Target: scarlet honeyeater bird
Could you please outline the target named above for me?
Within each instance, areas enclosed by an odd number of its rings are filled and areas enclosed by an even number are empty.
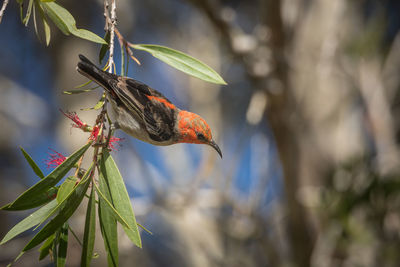
[[[138,139],[151,144],[162,146],[181,143],[207,144],[214,148],[222,158],[222,153],[219,147],[212,138],[212,134],[210,128],[204,119],[194,113],[179,109],[164,96],[159,92],[140,82],[131,78],[120,76],[103,71],[82,55],[79,55],[80,61],[77,66],[78,72],[90,79],[94,81],[105,89],[112,108],[112,115],[115,121],[114,128],[120,128],[128,134]]]

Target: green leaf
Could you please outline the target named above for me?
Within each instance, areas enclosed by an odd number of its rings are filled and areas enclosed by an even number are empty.
[[[23,250],[22,252],[20,252],[18,256],[10,263],[6,266],[9,267],[11,267],[13,263],[14,264],[19,258],[22,258],[20,257],[24,254]]]
[[[99,219],[101,231],[106,251],[107,251],[108,266],[112,266],[116,267],[119,266],[118,247],[117,221],[112,211],[108,206],[104,199],[111,199],[110,193],[108,187],[104,178],[100,172],[99,179],[99,186],[101,191],[105,194],[104,198],[99,197],[99,203],[98,207],[99,213]]]
[[[55,264],[57,263],[58,253],[58,247],[60,239],[60,232],[61,228],[57,229],[54,234],[55,236],[55,237],[53,241],[52,248],[52,259]]]
[[[204,63],[186,54],[181,52],[164,46],[145,44],[134,44],[130,45],[135,49],[146,51],[162,61],[179,70],[190,75],[209,82],[219,84],[227,84],[219,74],[210,67]]]
[[[24,19],[23,16],[23,0],[17,0],[18,5],[19,3],[20,9],[20,17],[22,24]]]
[[[70,95],[83,93],[90,92],[100,87],[98,86],[95,87],[86,89],[76,90],[63,91],[64,94]]]
[[[88,81],[82,84],[75,87],[73,88],[77,89],[85,86],[91,83],[93,81],[91,80]]]
[[[44,178],[44,174],[43,173],[36,163],[33,160],[29,154],[21,147],[20,148],[20,149],[28,163],[31,167],[34,172],[35,172],[37,176],[41,178],[41,179]]]
[[[59,189],[57,196],[57,202],[60,204],[64,201],[73,190],[78,180],[75,176],[70,176],[66,178],[66,179],[62,184]]]
[[[90,266],[90,263],[93,257],[94,244],[95,240],[96,228],[96,213],[95,198],[94,187],[92,186],[91,192],[88,204],[86,216],[85,225],[83,244],[81,260],[81,266]]]
[[[27,190],[22,194],[12,203],[7,206],[8,210],[12,209],[16,210],[21,209],[25,209],[25,207],[32,208],[38,206],[35,199],[40,195],[46,194],[46,191],[57,184],[68,172],[75,164],[86,151],[90,147],[91,143],[88,143],[81,148],[70,156],[48,175],[33,186]],[[31,203],[35,203],[34,205]]]
[[[112,202],[116,210],[127,223],[129,227],[122,225],[124,230],[129,238],[136,246],[141,247],[141,240],[131,202],[121,175],[116,164],[107,150],[103,150],[103,152],[100,166],[100,170],[106,181],[111,195]]]
[[[40,252],[39,261],[43,260],[50,252],[51,248],[52,247],[55,236],[55,234],[52,235],[46,239],[46,240],[40,248],[39,251]]]
[[[35,6],[37,5],[33,5],[33,18],[34,26],[35,34],[38,39],[39,41],[40,39],[40,38],[37,25],[36,15]]]
[[[33,4],[33,0],[30,0],[28,6],[26,15],[22,22],[26,27],[28,23],[32,12]]]
[[[58,249],[57,253],[57,267],[64,267],[66,262],[67,251],[68,245],[68,224],[69,223],[65,222],[62,227],[60,232],[60,236]]]
[[[65,204],[67,199],[71,196],[76,189],[76,182],[79,180],[75,177],[72,176],[67,178],[61,186],[59,190],[57,195],[57,199],[58,205],[48,214],[46,218],[43,219],[40,223],[34,230],[36,230],[42,223],[48,219],[58,211],[63,208]]]
[[[76,22],[73,16],[65,8],[54,2],[41,2],[44,9],[47,13],[50,18],[62,32],[66,35],[72,34],[80,38],[88,40],[97,43],[106,44],[105,40],[93,33],[85,29],[78,29],[76,26]]]
[[[96,104],[95,106],[91,108],[88,108],[80,109],[84,111],[91,110],[97,110],[101,108],[102,108],[105,103],[106,99],[106,94],[104,93],[101,98]]]
[[[109,48],[110,36],[110,31],[107,31],[104,38],[106,42],[106,44],[103,44],[100,51],[99,56],[99,63],[101,64],[103,59],[107,52]]]
[[[101,199],[105,202],[107,209],[109,209],[117,221],[118,220],[123,226],[128,227],[129,227],[127,222],[118,212],[110,201],[106,196],[100,189],[95,183],[95,185],[96,191]]]
[[[50,42],[51,36],[51,31],[46,17],[45,17],[43,8],[40,4],[38,0],[36,0],[35,3],[35,7],[39,10],[39,14],[42,20],[44,32],[45,34],[45,38],[46,46],[48,46]]]
[[[55,208],[57,206],[57,202],[56,200],[52,200],[51,202],[34,212],[14,226],[5,236],[1,241],[0,244],[1,245],[7,242],[23,232],[31,228],[40,223],[42,219],[47,217],[48,214],[50,214],[51,210]]]
[[[23,251],[27,251],[33,248],[42,242],[46,239],[61,227],[73,214],[80,204],[89,186],[91,179],[88,179],[89,174],[92,172],[93,164],[86,173],[71,195],[66,199],[66,203],[55,217],[42,228],[24,248]]]
[[[17,205],[16,205],[12,203],[7,204],[0,208],[0,210],[15,211],[31,209],[40,206],[49,202],[56,197],[58,189],[59,188],[53,187],[51,187],[51,188],[44,192],[39,193],[33,198],[29,201],[24,202]]]

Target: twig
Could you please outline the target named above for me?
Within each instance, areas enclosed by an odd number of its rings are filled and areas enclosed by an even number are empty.
[[[112,73],[113,71],[114,59],[113,61],[114,51],[114,41],[115,33],[116,15],[116,1],[114,0],[112,0],[111,5],[111,13],[109,29],[110,31],[110,39],[109,58],[109,73]]]
[[[9,0],[4,0],[2,7],[0,11],[0,24],[2,20],[2,18],[3,16],[6,8],[8,4]]]
[[[133,46],[133,44],[126,40],[118,30],[119,29],[115,28],[115,33],[117,36],[121,47],[125,47],[125,50],[126,52],[131,58],[133,60],[139,65],[141,65],[140,61],[135,57],[134,56],[132,51],[130,47],[131,46]]]
[[[106,33],[109,29],[109,11],[108,13],[109,4],[108,0],[104,0],[104,11],[105,25],[104,30]]]

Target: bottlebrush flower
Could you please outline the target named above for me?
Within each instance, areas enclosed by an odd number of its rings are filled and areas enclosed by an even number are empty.
[[[109,143],[108,148],[114,151],[116,151],[122,146],[120,142],[121,142],[125,139],[124,138],[120,138],[112,136],[109,141]],[[116,147],[117,145],[118,147],[118,148]]]
[[[72,127],[77,128],[84,130],[87,126],[87,124],[81,121],[81,120],[76,113],[77,112],[64,112],[64,111],[60,109],[60,112],[75,123],[72,124]]]
[[[54,168],[60,165],[66,158],[65,156],[58,152],[53,149],[49,148],[49,150],[53,151],[55,153],[49,153],[49,157],[45,162],[47,168]]]

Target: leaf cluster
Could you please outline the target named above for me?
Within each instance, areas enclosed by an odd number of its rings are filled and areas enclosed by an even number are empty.
[[[97,255],[93,253],[96,229],[96,209],[99,214],[99,221],[110,266],[118,266],[118,248],[117,223],[121,224],[128,237],[136,246],[141,247],[141,239],[129,196],[118,168],[107,149],[103,150],[97,164],[92,164],[80,177],[74,176],[67,176],[61,184],[57,185],[68,173],[71,169],[78,168],[76,164],[82,157],[93,143],[89,142],[71,155],[48,175],[44,176],[42,171],[26,151],[21,148],[22,153],[30,166],[39,179],[37,183],[24,192],[14,201],[1,207],[2,210],[15,211],[39,208],[14,226],[1,240],[0,245],[6,243],[20,234],[32,228],[36,229],[40,228],[33,238],[27,243],[15,261],[26,252],[41,244],[39,261],[51,254],[56,266],[65,266],[68,243],[68,235],[72,230],[69,225],[68,221],[80,205],[85,197],[89,199],[87,207],[85,226],[82,243],[76,234],[72,232],[82,246],[81,266],[89,266],[91,261]],[[96,167],[98,171],[98,181],[94,177]],[[86,194],[90,187],[90,195]]]

